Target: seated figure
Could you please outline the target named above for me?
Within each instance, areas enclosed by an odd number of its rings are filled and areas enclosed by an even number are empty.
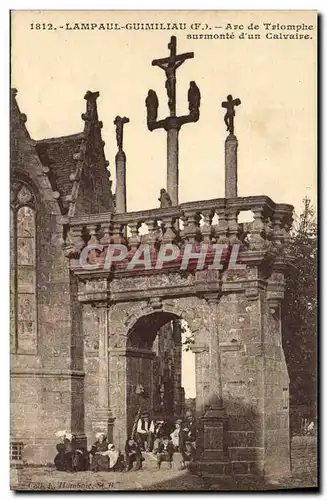
[[[73,448],[72,441],[73,435],[65,431],[58,431],[56,434],[57,436],[62,438],[62,442],[56,445],[57,452],[58,452],[54,459],[55,466],[58,471],[62,471],[73,472],[73,453],[74,449]]]
[[[168,462],[170,469],[172,466],[172,464],[174,449],[172,442],[167,436],[164,436],[158,445],[158,447],[154,452],[157,458],[157,468],[160,469],[162,461],[163,462]]]
[[[135,461],[135,470],[138,470],[142,468],[142,456],[141,449],[138,443],[133,439],[127,439],[125,446],[125,453],[126,471],[132,470],[133,466],[133,465]]]
[[[100,471],[109,471],[109,455],[103,455],[103,453],[108,451],[108,444],[105,432],[100,432],[96,434],[96,441],[92,446],[90,452],[91,462],[90,466],[90,470],[95,472]]]
[[[144,411],[141,416],[137,423],[137,440],[143,451],[151,451],[153,447],[153,442],[154,424],[153,420],[150,420],[150,416],[148,412]]]
[[[195,462],[195,455],[196,451],[192,443],[190,442],[186,442],[184,446],[184,448],[182,452],[182,460],[181,467],[182,469],[189,468],[191,463]]]

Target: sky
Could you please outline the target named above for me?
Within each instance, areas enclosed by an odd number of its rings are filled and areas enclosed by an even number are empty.
[[[146,12],[92,11],[17,11],[12,14],[12,86],[18,89],[17,102],[28,119],[26,124],[32,138],[39,139],[76,133],[84,129],[81,115],[85,110],[84,93],[99,90],[98,113],[104,124],[102,132],[114,187],[116,145],[114,119],[117,114],[131,118],[124,131],[124,148],[127,158],[127,208],[131,211],[158,207],[159,190],[166,185],[166,134],[165,130],[147,131],[145,99],[149,89],[155,89],[159,99],[159,120],[169,115],[163,70],[151,66],[151,60],[169,55],[167,45],[171,35],[177,36],[177,53],[194,51],[194,59],[187,60],[177,71],[177,115],[188,114],[187,92],[190,81],[195,80],[201,92],[200,121],[184,125],[179,136],[180,202],[224,197],[224,143],[226,134],[221,103],[229,93],[241,99],[242,104],[236,109],[235,132],[238,138],[238,192],[239,196],[268,195],[276,202],[293,204],[299,214],[303,197],[308,196],[316,204],[316,138],[317,134],[316,99],[316,31],[300,30],[303,34],[309,33],[312,38],[299,40],[266,39],[267,32],[262,23],[306,25],[315,24],[315,12],[306,11],[205,11]],[[127,29],[98,31],[65,30],[66,22],[71,26],[76,22],[103,23],[112,22],[122,26],[136,22],[187,23],[187,30],[131,30]],[[186,38],[188,34],[234,32],[234,39],[195,40]],[[254,33],[247,27],[252,23],[259,25],[260,40],[239,39],[240,32]],[[36,22],[50,24],[57,30],[35,30]],[[191,29],[193,23],[201,23],[200,30]],[[270,33],[290,33],[286,30],[275,30]]]

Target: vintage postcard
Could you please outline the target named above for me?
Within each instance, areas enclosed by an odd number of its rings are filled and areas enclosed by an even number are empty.
[[[10,469],[12,490],[105,490],[259,491],[317,487],[317,447],[316,298],[317,15],[314,11],[23,11],[11,11],[11,123],[10,206],[11,210],[10,349],[11,408]]]

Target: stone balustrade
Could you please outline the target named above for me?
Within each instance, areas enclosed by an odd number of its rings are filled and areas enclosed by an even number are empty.
[[[126,245],[130,251],[134,251],[142,244],[147,244],[158,250],[162,243],[172,243],[182,248],[187,244],[240,244],[242,250],[257,251],[265,251],[281,249],[287,244],[292,221],[293,206],[286,204],[275,204],[268,196],[253,196],[228,199],[224,198],[184,203],[174,207],[163,208],[117,214],[113,213],[104,213],[70,218],[68,222],[68,229],[65,242],[67,256],[78,255],[86,245],[99,244],[106,246],[110,244],[119,244]],[[244,211],[253,213],[253,220],[248,222],[239,222],[239,214]]]

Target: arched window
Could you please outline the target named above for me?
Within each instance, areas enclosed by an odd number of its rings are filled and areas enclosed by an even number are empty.
[[[11,257],[10,261],[11,267],[10,292],[11,326],[11,352],[22,354],[36,354],[37,350],[37,311],[36,288],[36,234],[35,211],[35,197],[30,187],[23,182],[16,182],[12,182],[11,197]]]

